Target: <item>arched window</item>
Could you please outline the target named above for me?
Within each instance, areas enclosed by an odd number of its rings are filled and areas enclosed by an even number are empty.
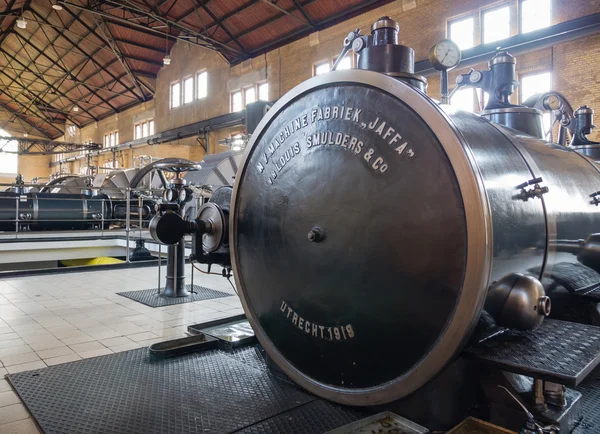
[[[7,140],[2,137],[10,137],[10,134],[0,128],[0,175],[16,175],[18,171],[18,155],[11,152],[15,152],[18,150],[18,146],[17,141],[13,140]]]

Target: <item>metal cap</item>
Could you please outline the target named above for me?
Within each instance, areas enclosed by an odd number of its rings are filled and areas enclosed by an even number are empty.
[[[516,64],[516,58],[508,53],[507,51],[500,51],[490,60],[489,64],[490,68],[491,66],[503,63],[509,63]]]
[[[574,116],[577,116],[587,114],[594,114],[594,113],[593,109],[592,109],[586,105],[582,105],[584,106],[580,106],[574,113]]]
[[[374,32],[376,30],[385,28],[389,28],[394,29],[399,32],[399,24],[388,16],[383,16],[373,23],[371,27],[371,32]]]

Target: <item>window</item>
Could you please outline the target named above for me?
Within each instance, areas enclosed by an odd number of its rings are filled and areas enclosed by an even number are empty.
[[[455,42],[462,50],[470,48],[474,46],[474,18],[472,17],[459,20],[450,23],[449,28],[449,38]]]
[[[244,105],[251,103],[256,101],[256,89],[253,85],[253,87],[246,88],[244,91],[245,103]]]
[[[204,72],[198,73],[197,76],[197,99],[202,99],[206,97],[207,97],[207,73],[205,70]]]
[[[266,82],[258,85],[258,99],[264,101],[269,101],[269,87],[268,82]]]
[[[194,78],[192,77],[188,77],[183,79],[183,103],[186,104],[190,103],[194,101]]]
[[[450,104],[456,108],[470,112],[473,112],[474,102],[474,88],[466,88],[458,91],[453,95]]]
[[[92,140],[90,139],[89,139],[82,142],[83,145],[90,145],[92,144]],[[80,151],[80,155],[84,155],[89,151],[86,149],[81,149]]]
[[[489,10],[483,12],[483,44],[505,39],[510,37],[510,7],[507,5],[505,6]]]
[[[181,104],[181,84],[182,83],[179,82],[171,84],[171,108],[176,108],[180,106]]]
[[[318,64],[315,64],[313,68],[313,76],[316,76],[324,74],[329,72],[331,68],[330,63],[328,60],[327,62],[323,62]]]
[[[345,70],[352,69],[353,67],[353,58],[351,54],[348,54],[341,60],[336,69],[339,70]],[[337,57],[334,61],[334,64],[336,60],[337,62]]]
[[[139,139],[144,138],[151,135],[154,135],[154,119],[149,119],[139,123],[135,124],[134,129],[134,139]]]
[[[118,145],[119,144],[118,137],[118,131],[113,131],[115,132],[111,132],[104,135],[104,147],[106,148]]]
[[[543,72],[541,73],[531,74],[521,77],[520,82],[520,89],[521,103],[525,101],[533,95],[544,93],[552,90],[552,78],[550,72]],[[551,113],[544,113],[544,127],[545,131],[549,130],[551,126]]]
[[[256,84],[231,93],[231,111],[235,112],[243,110],[246,106],[246,105],[254,102],[258,100],[268,101],[269,86],[267,81],[262,83]]]
[[[552,0],[523,0],[521,3],[521,32],[525,33],[547,27],[551,25],[552,5]]]
[[[232,112],[236,112],[240,111],[244,108],[243,103],[243,96],[242,91],[237,91],[232,93],[231,100],[231,110]]]
[[[14,152],[18,151],[18,143],[14,140],[8,141],[0,138],[0,151],[6,151],[4,152],[0,152],[0,174],[17,174],[18,170],[18,154],[12,153],[4,153],[7,152]],[[9,134],[3,130],[0,130],[0,137],[10,137],[10,134]]]

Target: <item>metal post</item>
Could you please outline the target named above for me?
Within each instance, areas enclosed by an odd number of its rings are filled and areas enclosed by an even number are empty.
[[[15,209],[16,209],[15,223],[16,229],[15,238],[18,238],[19,226],[19,207],[20,195],[16,197],[16,205]]]
[[[138,199],[138,210],[139,224],[139,228],[140,238],[142,238],[142,212],[143,200],[141,196]]]
[[[156,293],[160,294],[161,284],[160,285],[161,279],[161,267],[162,263],[161,250],[161,245],[159,242],[158,247],[158,292]]]
[[[105,209],[106,211],[105,204],[105,200],[106,199],[102,198],[102,202],[101,207],[102,205],[101,212],[101,234],[102,238],[104,237],[104,233],[105,215]]]
[[[442,70],[444,71],[440,71],[440,84],[441,86],[442,104],[449,104],[450,102],[448,94],[448,71],[446,70]]]
[[[191,293],[194,294],[194,267],[191,259],[190,258],[191,276]]]
[[[129,186],[126,190],[126,246],[126,262],[128,263],[130,262],[129,255],[130,229],[130,216],[131,206],[130,189]]]

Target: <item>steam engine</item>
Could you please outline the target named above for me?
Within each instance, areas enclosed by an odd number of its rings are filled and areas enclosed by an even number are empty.
[[[511,105],[508,98],[515,88],[513,56],[500,52],[490,63],[490,69],[476,79],[489,84],[491,99],[481,117],[439,103],[426,95],[426,80],[414,74],[413,50],[397,44],[397,24],[386,18],[377,22],[368,37],[351,33],[345,42],[359,54],[358,70],[335,71],[303,82],[281,98],[265,116],[251,138],[233,186],[218,190],[193,221],[185,221],[170,209],[155,218],[155,239],[174,244],[186,233],[194,234],[195,259],[202,263],[217,264],[232,269],[245,312],[268,356],[298,384],[318,395],[340,403],[365,406],[392,402],[415,392],[439,374],[464,347],[484,311],[500,326],[524,330],[536,328],[551,311],[551,290],[562,275],[588,270],[592,283],[600,283],[600,266],[596,248],[600,223],[600,171],[594,161],[570,147],[547,142],[542,134],[542,114],[538,109]]]
[[[19,231],[74,230],[99,229],[104,224],[105,229],[114,220],[126,220],[127,210],[127,201],[123,199],[116,199],[104,194],[96,195],[53,193],[32,193],[22,194],[14,192],[0,192],[0,231],[15,231],[18,219]],[[153,215],[155,202],[151,200],[144,200],[142,208],[130,204],[130,218],[139,221],[140,212],[144,222],[149,222]]]

